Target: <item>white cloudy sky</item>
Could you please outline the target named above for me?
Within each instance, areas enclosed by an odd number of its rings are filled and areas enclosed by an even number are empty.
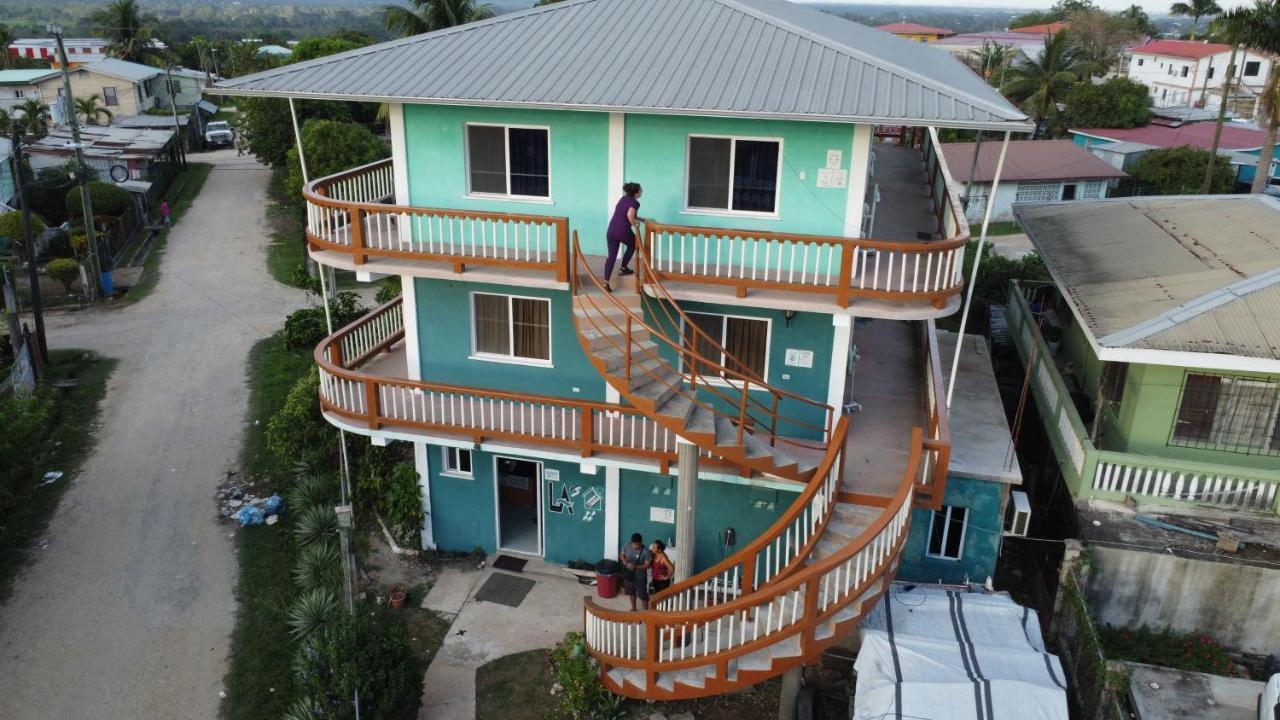
[[[1046,9],[1054,4],[1054,0],[952,0],[945,2],[938,0],[867,0],[871,4],[886,4],[920,6],[945,6],[949,8],[976,7],[1001,7]],[[1166,13],[1173,0],[1094,0],[1097,5],[1112,10],[1123,9],[1136,2],[1150,13]],[[1251,4],[1252,0],[1218,0],[1221,7],[1228,9],[1245,4]],[[855,0],[799,0],[803,2],[833,2],[845,4],[860,4]]]

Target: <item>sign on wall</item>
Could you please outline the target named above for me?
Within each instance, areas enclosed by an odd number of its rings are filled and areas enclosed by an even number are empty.
[[[559,471],[544,471],[544,476],[550,478],[549,472],[555,472],[555,479],[548,479],[546,496],[548,503],[547,511],[556,514],[579,517],[582,522],[592,522],[603,507],[603,495],[596,489],[590,486],[584,491],[582,486],[558,482]]]
[[[842,150],[836,149],[829,149],[826,154],[826,169],[840,169],[842,165],[842,159],[843,155]]]
[[[675,515],[674,508],[650,507],[650,521],[671,524],[675,524]]]
[[[814,355],[813,351],[800,349],[788,348],[785,353],[784,364],[788,366],[806,368],[812,368]]]
[[[842,169],[823,168],[818,170],[817,185],[818,188],[832,188],[839,189],[847,187],[848,177],[848,172]]]

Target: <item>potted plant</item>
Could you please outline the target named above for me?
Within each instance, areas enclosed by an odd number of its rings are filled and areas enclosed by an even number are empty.
[[[392,588],[389,597],[389,604],[391,608],[396,609],[403,608],[407,600],[407,589],[402,585],[397,585]]]

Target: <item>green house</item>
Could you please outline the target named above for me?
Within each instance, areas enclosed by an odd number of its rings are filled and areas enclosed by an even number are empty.
[[[660,700],[732,691],[810,661],[846,633],[886,590],[902,561],[912,523],[945,512],[951,436],[934,321],[961,306],[963,249],[970,236],[957,184],[937,148],[938,127],[1028,133],[1028,118],[959,62],[939,51],[783,0],[571,0],[225,81],[214,91],[230,95],[388,103],[391,159],[307,182],[309,254],[324,267],[354,271],[360,281],[400,275],[404,295],[327,338],[318,349],[322,408],[330,423],[377,443],[412,442],[426,511],[423,547],[522,554],[554,562],[615,558],[633,533],[667,542],[678,581],[638,614],[586,602],[586,638],[613,691]],[[626,183],[639,183],[640,225],[615,240],[639,246],[626,274],[605,275],[607,235]],[[699,662],[670,654],[676,628],[698,633]]]

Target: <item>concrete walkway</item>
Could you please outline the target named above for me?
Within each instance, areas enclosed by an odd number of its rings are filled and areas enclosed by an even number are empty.
[[[158,285],[150,296],[130,307],[49,316],[49,345],[53,348],[86,348],[120,360],[105,397],[96,451],[68,490],[51,523],[47,544],[16,584],[11,601],[0,610],[0,718],[30,720],[80,718],[216,718],[234,615],[235,558],[230,527],[216,523],[212,493],[226,471],[237,467],[248,397],[244,374],[247,354],[253,343],[279,329],[287,312],[304,304],[303,292],[276,284],[266,272],[265,257],[268,230],[264,214],[268,171],[250,159],[224,151],[193,156],[192,160],[217,164],[200,196],[170,235]]]
[[[583,630],[583,596],[595,596],[596,588],[580,584],[561,567],[532,558],[521,572],[514,574],[537,582],[517,609],[472,598],[491,574],[504,572],[487,567],[483,570],[444,569],[423,602],[423,607],[440,613],[452,621],[452,625],[426,674],[423,701],[418,720],[473,720],[476,712],[476,670],[488,662],[511,654],[554,646],[569,632]],[[630,606],[627,597],[620,593],[616,598],[602,603],[621,610]]]

